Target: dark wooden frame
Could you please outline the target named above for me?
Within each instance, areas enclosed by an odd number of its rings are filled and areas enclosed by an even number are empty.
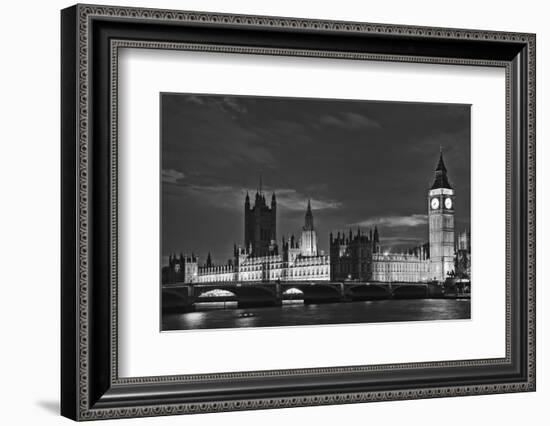
[[[528,34],[252,16],[81,5],[77,5],[61,11],[62,85],[62,165],[61,414],[76,420],[283,407],[525,391],[535,391],[535,35]],[[507,248],[506,252],[507,304],[506,358],[368,366],[330,366],[314,369],[212,374],[208,375],[119,378],[117,363],[117,288],[116,284],[117,218],[116,121],[117,49],[121,47],[208,50],[275,55],[297,55],[362,60],[382,60],[505,67],[507,79],[507,177]]]

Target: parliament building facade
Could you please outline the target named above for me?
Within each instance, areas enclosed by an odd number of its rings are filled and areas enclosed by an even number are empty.
[[[200,265],[196,256],[170,255],[168,266],[163,268],[162,283],[264,282],[321,281],[395,282],[414,283],[432,281],[444,282],[448,278],[458,276],[469,279],[470,269],[470,236],[468,232],[461,233],[455,241],[454,212],[455,194],[447,176],[447,169],[440,153],[433,183],[428,192],[427,202],[429,242],[398,253],[385,252],[381,247],[378,227],[366,231],[359,229],[355,232],[330,234],[328,255],[318,250],[318,241],[310,202],[308,201],[303,227],[298,238],[293,235],[277,243],[277,209],[276,194],[272,195],[269,205],[260,187],[256,193],[253,207],[247,192],[244,205],[244,244],[240,246],[235,245],[233,258],[223,265],[213,265],[209,255],[206,264]]]

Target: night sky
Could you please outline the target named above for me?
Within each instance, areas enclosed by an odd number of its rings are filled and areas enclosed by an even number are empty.
[[[378,226],[382,245],[386,250],[395,251],[427,241],[427,191],[431,185],[441,149],[456,196],[455,230],[460,231],[470,226],[470,105],[387,102],[165,93],[161,95],[162,215],[162,251],[164,264],[169,253],[195,253],[203,263],[209,251],[215,263],[226,263],[232,256],[234,243],[244,244],[244,199],[248,189],[253,203],[261,175],[267,202],[275,191],[278,203],[277,234],[279,245],[282,235],[299,234],[303,223],[308,197],[311,201],[320,250],[328,251],[329,232]]]

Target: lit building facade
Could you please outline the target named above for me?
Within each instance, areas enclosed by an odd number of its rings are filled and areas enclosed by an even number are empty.
[[[197,257],[170,256],[169,267],[163,274],[163,282],[206,283],[227,282],[326,281],[330,280],[330,256],[318,252],[316,231],[314,227],[313,215],[309,200],[305,216],[304,225],[299,238],[292,236],[282,240],[281,249],[276,242],[276,195],[272,194],[271,207],[266,204],[264,195],[259,188],[255,198],[255,203],[252,207],[248,193],[245,199],[245,227],[244,246],[234,247],[234,257],[226,265],[211,265],[209,261],[205,265],[199,266]]]
[[[359,230],[355,234],[350,230],[348,234],[339,232],[336,236],[330,235],[331,281],[388,282],[427,282],[430,278],[430,264],[428,244],[423,245],[397,253],[382,252],[379,240],[379,233],[377,228],[366,233]]]
[[[454,277],[471,279],[470,233],[466,231],[459,233],[455,241],[454,217],[455,193],[449,181],[441,152],[433,183],[428,192],[428,229],[429,241],[398,253],[382,250],[378,228],[345,232],[330,233],[328,256],[318,250],[318,241],[310,202],[308,201],[304,222],[299,239],[293,236],[283,238],[280,247],[276,241],[276,221],[277,201],[274,193],[269,206],[260,187],[256,193],[253,207],[247,192],[244,205],[244,246],[234,246],[234,257],[223,265],[213,265],[209,255],[206,264],[199,266],[197,256],[170,256],[168,268],[163,268],[163,282],[205,283],[220,282],[284,282],[301,281],[414,282],[441,281]]]
[[[430,260],[427,256],[429,251],[423,245],[419,247],[399,253],[377,253],[373,254],[372,281],[383,282],[425,282],[431,279],[430,274]]]

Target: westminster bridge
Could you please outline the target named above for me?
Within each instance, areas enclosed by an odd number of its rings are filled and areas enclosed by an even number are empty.
[[[314,304],[388,299],[439,298],[444,297],[443,287],[437,283],[410,283],[362,282],[332,282],[324,281],[312,282],[308,281],[300,282],[224,282],[202,283],[185,283],[163,284],[162,289],[162,308],[174,312],[185,312],[194,310],[195,304],[203,302],[237,302],[238,308],[244,308],[266,306],[281,306],[284,300],[303,300],[304,304]]]

